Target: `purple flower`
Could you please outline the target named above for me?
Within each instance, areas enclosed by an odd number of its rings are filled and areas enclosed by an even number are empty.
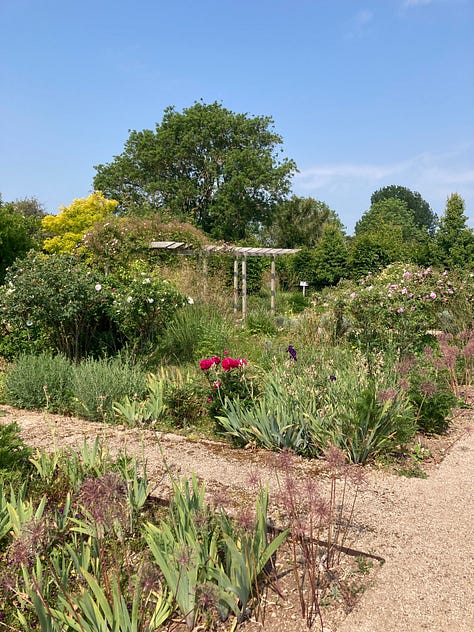
[[[297,355],[296,351],[292,345],[290,344],[287,349],[291,357],[294,361],[297,361]]]

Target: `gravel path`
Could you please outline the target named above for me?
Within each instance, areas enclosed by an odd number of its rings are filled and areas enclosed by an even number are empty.
[[[338,628],[339,632],[474,632],[474,434],[470,434],[458,442],[437,469],[426,479],[402,479],[379,481],[368,493],[375,498],[379,495],[379,512],[370,512],[368,523],[375,530],[376,552],[386,560],[373,585],[363,596],[354,610]]]
[[[367,484],[358,499],[350,545],[358,550],[383,558],[385,563],[375,574],[373,582],[344,621],[327,625],[325,632],[386,632],[474,632],[474,434],[465,433],[450,449],[445,459],[438,465],[432,466],[426,479],[401,477],[378,471],[369,472]],[[48,449],[67,446],[80,448],[85,439],[92,440],[98,435],[112,453],[125,448],[129,454],[137,453],[145,458],[150,479],[156,483],[156,495],[166,495],[167,486],[164,459],[172,472],[182,474],[196,473],[213,493],[225,493],[230,503],[248,488],[250,475],[257,470],[262,478],[268,481],[271,494],[277,487],[275,471],[279,461],[274,453],[257,450],[236,450],[216,442],[196,442],[174,435],[161,435],[159,443],[154,433],[107,426],[78,419],[12,409],[4,406],[5,416],[0,419],[5,423],[15,421],[19,424],[24,440],[35,447]],[[263,629],[267,632],[301,632],[306,629],[297,613],[287,614],[273,612],[262,628],[257,624],[249,630]],[[300,459],[296,466],[303,477],[317,476],[317,465]],[[459,434],[472,418],[472,410],[460,412],[457,422]]]

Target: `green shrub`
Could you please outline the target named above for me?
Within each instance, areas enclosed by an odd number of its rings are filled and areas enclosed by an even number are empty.
[[[33,355],[22,355],[12,366],[7,369],[4,396],[7,403],[20,408],[42,410],[46,410],[50,412],[62,413],[70,411],[72,396],[72,376],[73,364],[63,355],[53,355],[42,353],[37,356]]]
[[[94,421],[112,421],[115,415],[113,406],[115,402],[120,401],[126,396],[137,399],[143,398],[146,392],[146,371],[140,366],[120,356],[108,359],[88,359],[74,367],[72,386],[74,397],[74,412],[78,415]]]
[[[472,321],[474,296],[472,277],[463,278],[456,273],[441,272],[428,268],[424,269],[412,265],[392,264],[377,275],[371,275],[357,283],[344,283],[336,290],[325,294],[326,302],[334,313],[336,341],[340,342],[340,337],[348,335],[351,342],[364,351],[383,350],[389,347],[398,348],[401,354],[421,351],[434,337],[428,332],[449,324],[450,329],[459,331]]]
[[[304,311],[308,307],[311,305],[310,299],[301,292],[294,292],[288,296],[287,301],[289,309],[294,313],[300,313]]]
[[[72,256],[55,254],[47,256],[31,252],[24,260],[16,262],[9,270],[6,276],[5,283],[0,292],[0,323],[21,340],[23,336],[42,350],[52,349],[76,361],[87,354],[100,352],[112,326],[107,310],[107,306],[111,298],[105,289],[106,285],[103,276],[93,272]]]
[[[31,465],[29,461],[32,451],[23,441],[19,436],[19,426],[15,423],[11,423],[6,425],[0,424],[0,484],[14,479],[26,474],[31,469]]]
[[[400,361],[398,369],[401,377],[402,384],[406,389],[414,410],[418,430],[425,434],[444,434],[449,428],[449,414],[458,401],[456,394],[457,390],[457,382],[451,383],[451,376],[448,365],[455,370],[456,361],[459,350],[454,345],[446,349],[440,341],[440,355],[430,347],[426,347],[423,354],[419,356],[408,356]]]
[[[267,309],[260,309],[258,310],[253,310],[248,312],[245,324],[245,328],[248,333],[254,336],[262,335],[268,337],[274,337],[278,331],[275,319]]]
[[[233,334],[233,325],[226,320],[213,306],[204,304],[185,305],[177,312],[173,319],[169,321],[163,332],[159,345],[159,352],[162,357],[178,362],[191,362],[223,350],[229,345],[229,340]]]
[[[172,319],[177,310],[186,303],[186,299],[167,281],[141,271],[137,265],[133,275],[117,282],[111,307],[111,317],[118,331],[127,342],[129,347],[136,353],[148,352],[156,343],[168,322]]]

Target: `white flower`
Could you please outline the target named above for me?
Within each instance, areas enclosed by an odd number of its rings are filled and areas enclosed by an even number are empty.
[[[142,283],[144,284],[148,284],[151,283],[150,277],[149,279],[148,277],[144,279]]]
[[[151,305],[154,301],[154,299],[152,298],[148,298],[147,300]]]
[[[188,304],[193,305],[194,303],[194,299],[192,297],[188,297],[187,300]]]
[[[27,326],[30,327],[34,324],[33,323],[31,320],[27,320],[26,323]]]
[[[100,291],[102,288],[101,284],[96,284],[95,286],[95,290],[98,291]]]
[[[128,304],[129,303],[133,300],[132,297],[133,296],[128,296],[126,300],[127,300]]]

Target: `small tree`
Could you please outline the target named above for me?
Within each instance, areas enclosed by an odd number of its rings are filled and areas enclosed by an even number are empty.
[[[114,200],[108,200],[97,190],[87,198],[75,199],[69,207],[62,206],[58,215],[48,215],[42,219],[42,227],[45,232],[50,235],[44,242],[44,250],[51,253],[61,253],[70,254],[81,242],[86,231],[91,228],[94,224],[112,216],[118,202]]]
[[[467,226],[467,217],[464,212],[465,208],[465,204],[463,199],[458,193],[453,193],[447,200],[446,208],[444,214],[440,219],[438,232],[436,236],[436,243],[438,247],[438,253],[442,264],[448,269],[468,267],[474,267],[474,231]]]
[[[293,195],[290,199],[283,201],[276,210],[273,222],[264,237],[267,242],[278,247],[284,248],[315,247],[322,235],[326,225],[330,223],[342,230],[342,225],[335,211],[331,210],[327,204],[310,197],[306,198]]]

